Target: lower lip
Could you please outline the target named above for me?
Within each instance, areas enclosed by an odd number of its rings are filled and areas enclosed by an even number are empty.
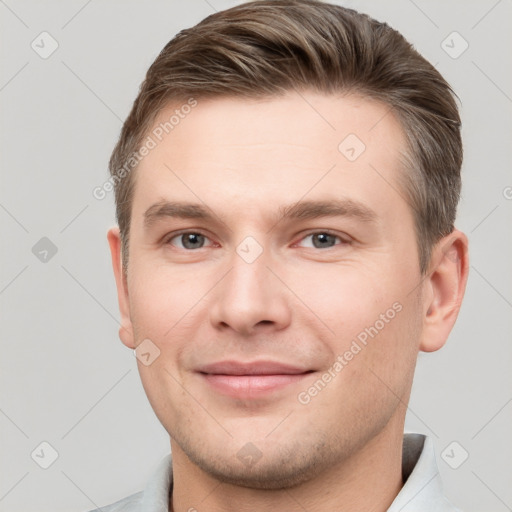
[[[202,374],[206,381],[218,392],[236,398],[258,398],[271,393],[282,389],[290,385],[300,382],[309,373],[303,373],[299,374],[285,374],[263,375],[244,375],[240,376],[234,375]]]

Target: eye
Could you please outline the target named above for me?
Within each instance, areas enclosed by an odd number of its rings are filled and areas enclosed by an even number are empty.
[[[298,244],[303,247],[311,247],[319,249],[332,247],[336,245],[340,245],[346,242],[339,237],[328,232],[315,232],[317,233],[312,233],[303,238]],[[342,242],[341,244],[337,244],[336,241]]]
[[[186,232],[174,236],[168,239],[167,243],[181,249],[191,250],[198,249],[202,248],[206,246],[211,245],[211,241],[205,236],[200,233],[194,232]]]

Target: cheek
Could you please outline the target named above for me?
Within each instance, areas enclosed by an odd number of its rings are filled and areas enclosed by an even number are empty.
[[[379,320],[381,315],[391,308],[399,296],[396,282],[388,282],[385,278],[373,269],[344,265],[320,265],[310,271],[304,271],[296,275],[294,289],[303,302],[305,307],[313,311],[330,331],[334,338],[342,340],[356,336],[362,331]],[[392,309],[388,316],[394,318],[396,312]]]
[[[361,349],[360,353],[354,357],[354,363],[352,368],[347,367],[346,377],[353,380],[352,385],[357,389],[365,390],[370,396],[369,401],[393,404],[399,397],[405,403],[411,386],[418,352],[421,330],[421,311],[416,301],[407,300],[403,300],[384,305],[373,318],[368,318],[367,323],[352,340],[351,344],[356,343]]]
[[[302,273],[300,295],[307,298],[306,306],[317,315],[329,330],[327,336],[323,339],[324,347],[331,355],[333,361],[341,355],[349,373],[357,372],[360,378],[368,378],[367,368],[375,368],[375,373],[390,382],[399,379],[413,369],[418,349],[421,331],[421,306],[415,294],[409,294],[411,287],[394,272],[370,272],[367,268],[363,271],[352,268],[327,268],[319,268],[314,274]]]
[[[371,314],[356,313],[353,320],[345,322],[354,334],[340,333],[330,347],[334,355],[334,365],[327,371],[334,374],[333,385],[329,384],[329,391],[319,399],[318,403],[332,408],[333,418],[340,418],[347,414],[347,410],[351,411],[349,419],[362,427],[371,417],[371,422],[385,424],[400,404],[407,402],[414,371],[418,349],[420,329],[416,305],[397,301],[389,305],[383,300],[383,306],[374,308]]]
[[[133,274],[139,276],[130,283],[130,313],[135,332],[138,339],[147,338],[158,340],[163,340],[170,336],[179,328],[186,324],[189,316],[194,316],[194,311],[205,297],[208,290],[208,281],[195,274],[180,268],[169,269],[161,265],[141,265],[133,268]]]

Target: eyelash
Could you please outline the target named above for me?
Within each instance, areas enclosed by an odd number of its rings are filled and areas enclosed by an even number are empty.
[[[350,241],[344,239],[339,235],[329,230],[316,230],[318,231],[313,231],[306,234],[297,242],[292,245],[295,246],[300,242],[304,240],[309,237],[320,234],[324,234],[332,236],[339,240],[340,243],[332,247],[328,247],[327,249],[331,249],[337,246],[346,245],[350,244]],[[187,234],[194,234],[203,236],[211,242],[210,238],[205,234],[200,231],[189,230],[175,233],[165,239],[164,243],[170,245],[173,240]],[[201,247],[198,249],[190,249],[182,248],[187,252],[193,252],[206,247]],[[321,250],[322,249],[316,248],[316,249]]]

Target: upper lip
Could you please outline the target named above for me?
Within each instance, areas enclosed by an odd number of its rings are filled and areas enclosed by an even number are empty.
[[[202,366],[197,370],[201,373],[207,374],[230,375],[240,376],[251,375],[278,375],[282,374],[289,375],[300,374],[312,371],[307,368],[271,361],[238,362],[236,361],[223,361]]]

